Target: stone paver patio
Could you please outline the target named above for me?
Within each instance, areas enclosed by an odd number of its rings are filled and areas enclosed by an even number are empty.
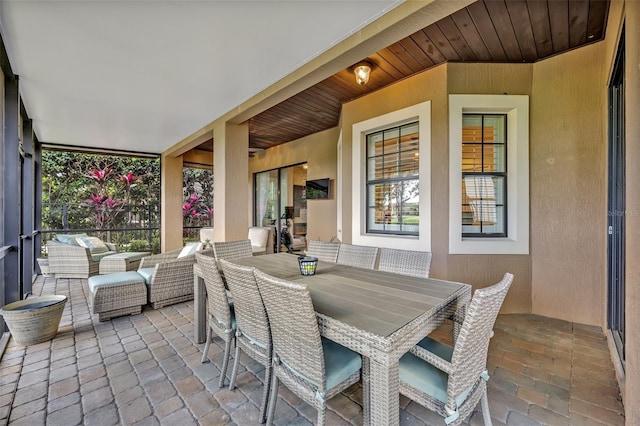
[[[193,343],[193,303],[183,303],[156,310],[146,307],[141,315],[123,317],[101,323],[89,312],[87,280],[70,280],[39,277],[34,286],[34,294],[63,294],[69,297],[57,336],[53,341],[24,348],[11,342],[0,362],[0,424],[21,425],[190,425],[256,425],[262,388],[263,368],[248,358],[241,358],[237,390],[217,387],[222,354],[221,339],[216,339],[209,352],[211,363],[200,364],[203,346]],[[529,315],[501,315],[497,322],[489,353],[489,402],[494,424],[525,425],[624,425],[624,412],[605,339],[600,329]],[[329,402],[327,425],[362,424],[362,386],[355,385]],[[275,424],[308,425],[315,421],[316,412],[281,385]],[[445,424],[430,412],[401,396],[401,425]],[[482,424],[482,414],[476,411],[470,420],[471,424]],[[449,334],[443,329],[440,333],[445,339]]]

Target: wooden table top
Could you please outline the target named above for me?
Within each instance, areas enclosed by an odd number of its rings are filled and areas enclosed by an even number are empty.
[[[383,337],[389,336],[402,327],[426,312],[440,308],[445,300],[470,290],[470,285],[434,279],[407,276],[375,270],[371,270],[324,262],[319,262],[315,276],[302,276],[299,271],[297,256],[284,253],[236,259],[231,262],[241,265],[254,267],[265,273],[281,279],[305,283],[309,288],[314,306],[317,312],[362,330]]]

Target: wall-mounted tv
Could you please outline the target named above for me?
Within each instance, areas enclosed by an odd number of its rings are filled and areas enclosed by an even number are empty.
[[[306,191],[305,197],[307,200],[314,199],[330,199],[330,181],[329,177],[324,179],[308,180],[306,182]]]

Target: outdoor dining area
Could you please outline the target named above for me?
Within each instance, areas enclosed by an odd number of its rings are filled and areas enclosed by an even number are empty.
[[[640,343],[639,274],[640,193],[625,183],[639,180],[640,94],[636,63],[640,63],[640,2],[628,0],[450,0],[406,1],[378,0],[322,2],[36,2],[0,1],[0,110],[3,122],[0,140],[0,425],[575,425],[640,425]]]
[[[31,346],[10,345],[0,363],[2,412],[10,424],[261,424],[624,424],[623,411],[605,341],[596,329],[530,315],[497,315],[514,277],[508,273],[496,284],[471,293],[471,285],[429,278],[431,253],[310,240],[306,256],[278,253],[254,255],[250,239],[212,243],[211,249],[189,244],[175,253],[142,257],[137,271],[120,271],[83,278],[38,278],[33,294],[60,294],[69,298],[55,339]],[[151,263],[158,275],[163,262],[176,262],[177,252],[183,252],[182,269],[158,284],[152,272],[140,282],[145,293],[143,303],[132,294],[131,273],[142,278]],[[153,288],[183,288],[189,279],[188,294],[152,300]],[[594,369],[601,373],[596,387],[587,378]]]

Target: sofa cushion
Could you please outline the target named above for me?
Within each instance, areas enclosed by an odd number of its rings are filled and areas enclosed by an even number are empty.
[[[248,231],[248,238],[251,242],[253,252],[260,251],[265,251],[267,246],[270,231],[269,228],[263,227],[250,227]]]
[[[194,254],[202,248],[202,243],[188,243],[182,250],[176,258],[180,258],[188,256],[192,254]]]
[[[138,269],[137,273],[144,279],[146,285],[150,287],[156,268],[154,267],[150,268],[142,268]]]
[[[76,238],[77,244],[82,247],[87,248],[91,251],[92,254],[96,254],[105,253],[109,251],[109,249],[103,241],[96,237],[85,236],[81,236]]]
[[[209,243],[213,241],[214,237],[214,231],[212,227],[204,227],[200,229],[200,241],[204,243],[208,241],[205,240],[209,240]]]
[[[91,292],[94,293],[98,288],[106,286],[116,286],[120,285],[138,283],[142,281],[143,279],[137,272],[133,271],[121,272],[110,274],[93,276],[88,278],[88,285]]]
[[[83,233],[79,234],[60,234],[56,235],[55,239],[60,242],[63,243],[76,246],[80,246],[79,245],[76,239],[82,237],[87,237],[87,234]]]
[[[101,253],[91,253],[91,255],[92,261],[97,262],[106,257],[113,256],[114,254],[114,252],[108,251],[107,252]]]

